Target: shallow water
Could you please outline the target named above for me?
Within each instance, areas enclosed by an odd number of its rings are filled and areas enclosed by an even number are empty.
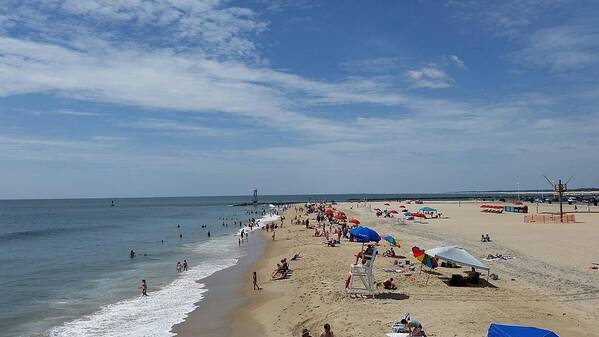
[[[246,213],[263,208],[229,206],[237,198],[150,198],[116,200],[116,207],[110,207],[111,200],[66,200],[0,201],[0,336],[28,336],[36,334],[56,336],[166,336],[172,325],[181,320],[184,314],[192,310],[195,302],[200,300],[205,289],[195,281],[236,263],[241,254],[233,234],[240,228],[232,222],[262,215]],[[187,273],[177,274],[175,270],[176,263],[186,258],[192,267]],[[149,298],[140,298],[138,288],[143,277],[149,282]],[[129,256],[130,249],[138,255],[132,260]],[[212,238],[206,237],[209,230]]]

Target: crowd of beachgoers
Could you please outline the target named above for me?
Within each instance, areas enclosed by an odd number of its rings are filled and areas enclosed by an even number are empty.
[[[294,291],[286,296],[287,306],[279,309],[278,319],[258,318],[268,337],[291,331],[294,336],[310,336],[312,331],[318,331],[320,336],[333,336],[333,330],[345,336],[361,336],[357,331],[381,332],[388,331],[389,336],[439,336],[441,330],[461,336],[478,336],[497,321],[535,325],[549,329],[567,331],[583,331],[579,336],[594,336],[579,326],[595,325],[592,320],[576,316],[577,327],[565,327],[563,320],[568,315],[573,316],[578,308],[566,307],[535,286],[530,278],[542,269],[541,262],[504,244],[512,240],[506,231],[521,230],[522,214],[492,214],[481,212],[476,202],[458,202],[438,205],[444,212],[415,203],[395,201],[390,203],[337,203],[329,202],[286,205],[281,221],[275,221],[261,228],[272,243],[266,258],[260,261],[252,274],[253,290],[264,290],[256,296],[265,296],[270,291]],[[416,244],[427,247],[454,242],[457,249],[469,248],[475,261],[464,264],[432,257],[438,265],[430,268],[426,261],[428,250],[418,248]],[[352,277],[363,271],[370,267],[375,287],[357,295],[352,292]],[[356,305],[361,302],[365,304],[364,310],[379,313],[378,325],[371,324],[372,318],[363,317],[357,312],[346,312],[343,306]],[[369,227],[374,231],[393,233],[377,240],[365,239],[358,230]],[[443,316],[461,317],[477,307],[474,320],[449,322]],[[419,298],[441,301],[428,309]],[[386,305],[406,314],[396,317],[397,312],[383,310]],[[304,318],[292,324],[291,312]],[[554,286],[559,282],[547,277],[546,286]],[[481,278],[480,268],[488,272],[486,279]],[[342,286],[333,286],[336,278],[341,279]],[[271,267],[260,267],[266,261],[272,261]],[[387,323],[381,322],[380,317],[390,317]],[[548,306],[539,305],[539,300],[552,304]],[[496,223],[504,224],[501,231],[497,230]],[[352,325],[352,320],[364,323],[359,326]],[[276,325],[271,328],[264,325],[266,321]],[[464,227],[454,227],[456,222],[464,223]],[[286,324],[282,324],[282,316],[287,318]],[[477,224],[482,219],[489,224]],[[262,304],[267,312],[269,304]],[[533,243],[524,246],[535,248]],[[377,255],[384,260],[375,260]],[[417,208],[410,212],[406,208]],[[417,257],[419,251],[424,258]],[[484,263],[492,263],[487,268]]]

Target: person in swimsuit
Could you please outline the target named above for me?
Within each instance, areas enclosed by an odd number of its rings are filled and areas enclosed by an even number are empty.
[[[143,279],[142,282],[141,286],[142,292],[142,296],[148,296],[147,291],[147,284],[145,279]]]
[[[256,290],[260,290],[262,289],[258,286],[257,281],[257,274],[254,270],[253,275],[253,289]]]
[[[329,324],[327,323],[325,323],[324,326],[324,332],[319,336],[322,337],[334,337],[334,335]]]

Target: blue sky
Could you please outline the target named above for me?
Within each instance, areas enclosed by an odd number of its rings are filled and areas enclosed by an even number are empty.
[[[395,193],[498,189],[538,189],[546,186],[542,174],[555,177],[575,175],[572,186],[599,186],[599,80],[599,4],[593,1],[530,0],[508,1],[325,1],[113,0],[4,0],[0,9],[0,198],[210,195],[248,194],[255,187],[265,194],[338,193]]]

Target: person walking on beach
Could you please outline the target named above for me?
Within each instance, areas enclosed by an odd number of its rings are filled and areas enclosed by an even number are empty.
[[[275,238],[275,231],[273,228],[272,233],[272,239],[274,242]]]
[[[325,323],[324,326],[324,332],[319,336],[322,337],[334,337],[334,335],[329,324],[327,323]]]
[[[257,274],[254,270],[253,275],[253,289],[256,290],[260,290],[262,289],[258,286],[257,279]]]
[[[145,279],[142,279],[141,290],[142,288],[142,296],[148,296],[147,291],[147,284]]]

